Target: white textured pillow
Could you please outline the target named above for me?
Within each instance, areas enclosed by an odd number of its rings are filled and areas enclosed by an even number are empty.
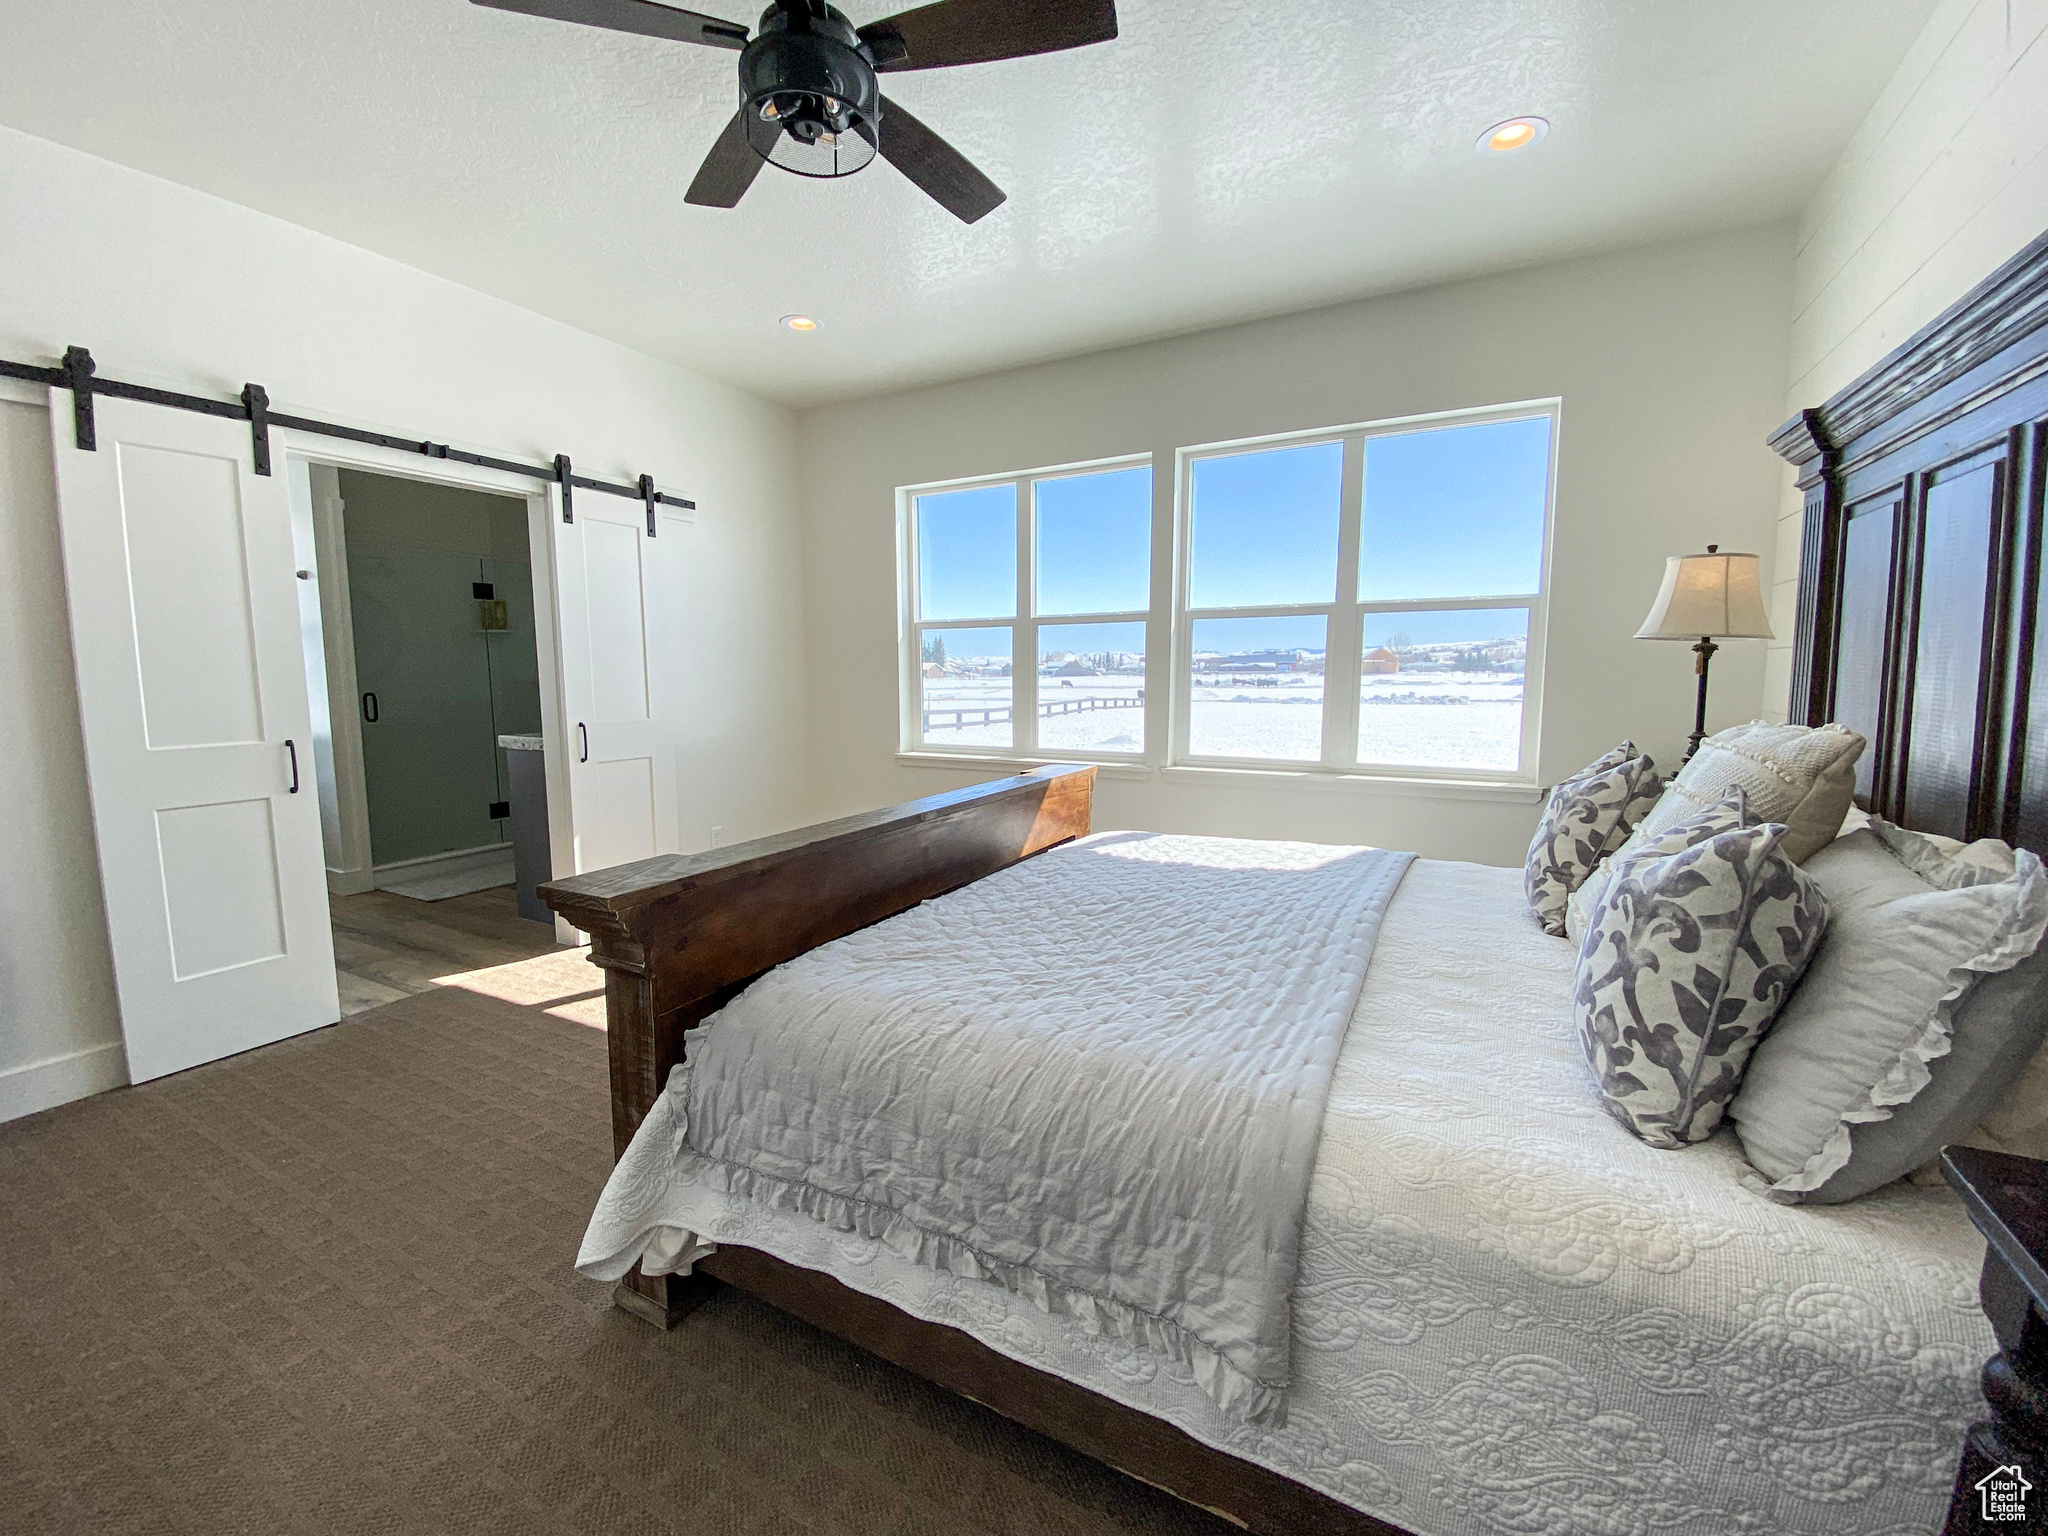
[[[1803,862],[1836,836],[1853,801],[1856,763],[1866,745],[1863,736],[1838,724],[1810,727],[1756,721],[1709,736],[1666,787],[1663,797],[1642,819],[1636,836],[1651,835],[1720,801],[1733,787],[1743,789],[1750,812],[1762,821],[1783,823],[1788,830],[1781,850],[1795,862]]]
[[[1567,898],[1564,932],[1576,943],[1582,939],[1614,862],[1646,839],[1719,803],[1731,789],[1742,789],[1749,811],[1759,820],[1784,823],[1788,830],[1781,851],[1800,864],[1839,835],[1846,817],[1854,810],[1855,765],[1865,746],[1864,737],[1837,724],[1814,728],[1756,721],[1709,736],[1673,779],[1612,860],[1594,870]]]
[[[2032,957],[2048,931],[2048,878],[2035,855],[1989,840],[1969,845],[1911,832],[1874,818],[1868,829],[1845,835],[1813,864],[1835,910],[1829,934],[1805,981],[1757,1052],[1731,1112],[1750,1162],[1780,1201],[1847,1199],[1899,1176],[1937,1149],[1953,1107],[1971,1104],[1975,1086],[1955,1074],[2014,1070],[2005,1041],[2014,1040],[2020,1062],[2039,1038],[2039,1020],[2026,990],[2010,996],[2002,977]],[[1981,990],[1986,1000],[1967,1042],[1960,1036]],[[1923,1114],[1922,1092],[1935,1093]]]

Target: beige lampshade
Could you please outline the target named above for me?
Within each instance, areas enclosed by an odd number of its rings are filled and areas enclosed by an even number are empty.
[[[1635,638],[1695,641],[1700,638],[1773,638],[1760,589],[1760,560],[1755,554],[1723,553],[1710,545],[1708,553],[1669,557],[1660,592]]]

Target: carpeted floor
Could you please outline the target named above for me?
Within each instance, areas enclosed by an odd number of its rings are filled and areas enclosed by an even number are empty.
[[[570,952],[476,974],[284,1044],[0,1127],[0,1531],[38,1535],[155,1533],[721,1533],[1222,1532],[1232,1528],[732,1291],[665,1335],[620,1313],[570,1266],[588,1211],[609,1167],[604,1045],[593,971]]]

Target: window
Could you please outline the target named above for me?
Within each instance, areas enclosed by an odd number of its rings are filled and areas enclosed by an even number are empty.
[[[1145,753],[1146,636],[1151,584],[1152,471],[1149,462],[1030,475],[909,494],[909,594],[914,710],[906,735],[911,746],[925,750],[1138,759]]]
[[[1180,451],[1175,586],[1154,612],[1151,596],[1152,470],[1145,462],[1048,472],[905,492],[906,746],[914,750],[1230,767],[1526,781],[1533,778],[1557,407],[1542,403]],[[1172,657],[1147,655],[1147,634],[1172,638]]]
[[[1183,452],[1186,568],[1174,632],[1187,638],[1176,673],[1178,761],[1234,766],[1306,765],[1342,772],[1400,771],[1488,779],[1533,777],[1534,711],[1551,478],[1554,408],[1538,407],[1355,429],[1248,446],[1229,445]]]

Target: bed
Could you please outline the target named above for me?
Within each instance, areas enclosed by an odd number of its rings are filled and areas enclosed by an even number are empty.
[[[1566,1015],[1572,947],[1529,923],[1514,872],[1417,860],[1388,901],[1336,1064],[1308,1197],[1294,1300],[1295,1378],[1283,1424],[1229,1416],[1179,1368],[1109,1332],[1081,1330],[1004,1287],[906,1260],[859,1234],[674,1174],[644,1137],[607,1192],[584,1257],[594,1274],[620,1266],[619,1305],[671,1327],[716,1283],[732,1284],[1250,1529],[1448,1536],[1468,1532],[1911,1532],[1938,1524],[1964,1428],[1979,1411],[1978,1364],[1998,1346],[1974,1298],[1984,1244],[1943,1189],[1903,1182],[1841,1207],[1777,1206],[1744,1190],[1728,1136],[1674,1155],[1637,1144],[1593,1102]],[[1808,505],[1794,706],[1814,724],[1839,717],[1871,740],[1858,799],[1907,827],[2041,848],[2048,839],[2048,769],[2030,715],[2038,625],[2048,242],[2042,241],[1843,395],[1787,424],[1773,444],[1801,469]],[[1092,768],[1054,767],[709,855],[668,857],[554,883],[543,894],[582,930],[606,976],[615,1150],[626,1158],[695,1028],[773,968],[1040,856],[1074,857],[1091,830]]]

